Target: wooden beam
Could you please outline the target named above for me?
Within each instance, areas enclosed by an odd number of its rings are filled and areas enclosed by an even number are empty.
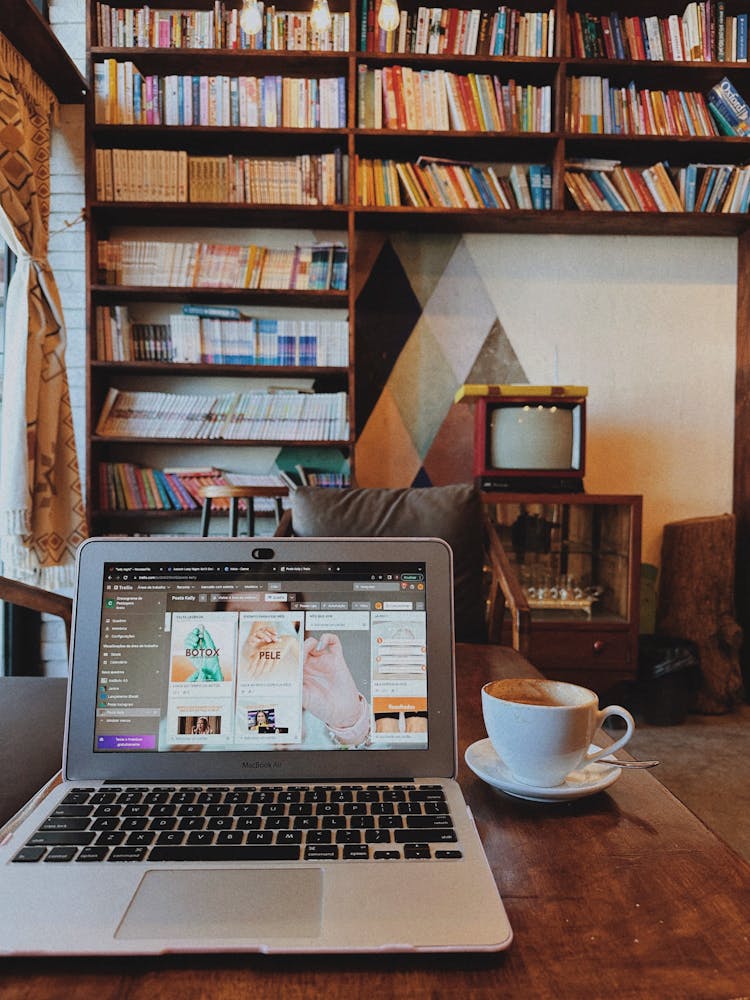
[[[0,0],[0,31],[25,58],[53,92],[61,104],[80,104],[84,102],[88,88],[86,81],[48,24],[29,0]]]
[[[746,685],[750,690],[750,233],[746,230],[738,238],[737,285],[737,310],[734,464],[734,487],[733,508],[736,518],[736,617],[743,630],[745,639],[741,654],[741,661]]]

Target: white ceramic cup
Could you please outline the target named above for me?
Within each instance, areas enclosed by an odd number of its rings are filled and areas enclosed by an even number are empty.
[[[538,787],[560,786],[571,772],[625,746],[634,732],[635,724],[631,714],[624,707],[612,705],[600,710],[596,693],[586,688],[569,683],[542,679],[513,678],[488,682],[482,689],[482,706],[485,726],[493,747],[513,778],[520,783]],[[626,723],[626,732],[610,745],[596,751],[589,751],[594,735],[605,719],[611,716],[620,716]]]

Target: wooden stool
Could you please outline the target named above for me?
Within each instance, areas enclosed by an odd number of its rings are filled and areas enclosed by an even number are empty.
[[[258,497],[271,497],[275,499],[275,519],[278,526],[282,511],[282,497],[287,495],[288,491],[285,486],[210,485],[200,487],[198,492],[203,500],[201,523],[201,535],[208,537],[213,499],[229,499],[229,535],[235,538],[238,534],[239,502],[243,498],[247,503],[247,518],[248,534],[251,538],[255,533],[255,517],[254,500]]]

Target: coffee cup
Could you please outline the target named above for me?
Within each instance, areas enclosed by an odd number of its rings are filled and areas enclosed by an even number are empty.
[[[572,683],[541,679],[512,678],[488,682],[482,689],[482,706],[485,726],[493,747],[513,778],[519,783],[539,787],[560,786],[571,772],[614,752],[624,747],[634,732],[635,724],[631,714],[622,706],[612,705],[600,710],[597,693]],[[603,722],[613,715],[625,720],[626,731],[620,738],[604,748],[590,751],[593,736]]]

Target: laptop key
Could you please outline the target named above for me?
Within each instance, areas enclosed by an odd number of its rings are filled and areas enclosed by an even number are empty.
[[[99,834],[96,841],[96,845],[107,846],[107,847],[120,846],[125,839],[126,835],[125,831],[106,831]]]
[[[42,846],[86,846],[91,844],[96,835],[94,831],[39,831],[30,838],[27,846],[35,847]]]
[[[180,847],[163,846],[157,845],[151,849],[148,860],[155,862],[204,862],[259,861],[292,861],[299,860],[301,849],[298,845],[245,845],[223,845],[201,846],[197,845]]]
[[[305,860],[338,860],[339,856],[339,848],[335,845],[313,845],[306,846],[305,853]]]
[[[393,831],[393,836],[396,843],[401,843],[405,844],[410,843],[449,843],[456,842],[457,838],[454,829],[419,829],[413,830],[406,829]]]
[[[89,818],[85,817],[71,817],[57,816],[53,814],[47,818],[39,829],[47,831],[84,830],[88,828],[89,822]]]
[[[54,847],[49,851],[44,859],[45,863],[50,862],[68,862],[74,859],[78,849],[74,847]]]
[[[303,835],[302,831],[292,830],[280,830],[276,836],[276,845],[289,844],[295,844],[300,845],[302,842]],[[312,833],[317,833],[317,831],[312,831]]]
[[[311,845],[316,844],[328,844],[332,843],[332,832],[327,829],[323,830],[309,830],[306,834],[306,843]]]
[[[45,856],[45,848],[41,846],[37,847],[32,847],[26,846],[19,851],[13,858],[13,862],[38,862]]]
[[[369,860],[369,848],[365,845],[354,845],[352,844],[343,846],[343,858],[346,860]]]
[[[436,828],[440,827],[453,828],[453,823],[449,814],[443,812],[443,814],[424,816],[406,816],[406,826],[409,828]]]
[[[92,846],[82,848],[75,860],[78,862],[99,862],[104,860],[107,856],[109,848],[104,846]]]
[[[242,844],[245,836],[244,832],[239,830],[222,830],[217,837],[217,844],[222,845],[229,845]]]
[[[429,845],[421,843],[419,844],[406,844],[404,848],[404,858],[410,860],[422,860],[431,858],[431,854]]]
[[[157,838],[157,844],[162,845],[172,845],[177,846],[183,844],[185,837],[185,832],[177,830],[173,830],[171,831],[165,831],[159,834]]]
[[[82,817],[91,815],[94,807],[82,804],[59,804],[51,815],[54,816]]]
[[[146,855],[147,847],[134,847],[124,846],[114,848],[110,854],[107,860],[111,862],[136,862],[143,861]]]
[[[369,844],[393,843],[392,831],[383,829],[373,829],[365,832],[365,841]]]
[[[400,860],[401,856],[400,852],[396,850],[375,850],[373,853],[373,858],[377,860]]]
[[[461,859],[463,856],[462,851],[458,850],[436,850],[434,854],[435,858],[440,859]]]

